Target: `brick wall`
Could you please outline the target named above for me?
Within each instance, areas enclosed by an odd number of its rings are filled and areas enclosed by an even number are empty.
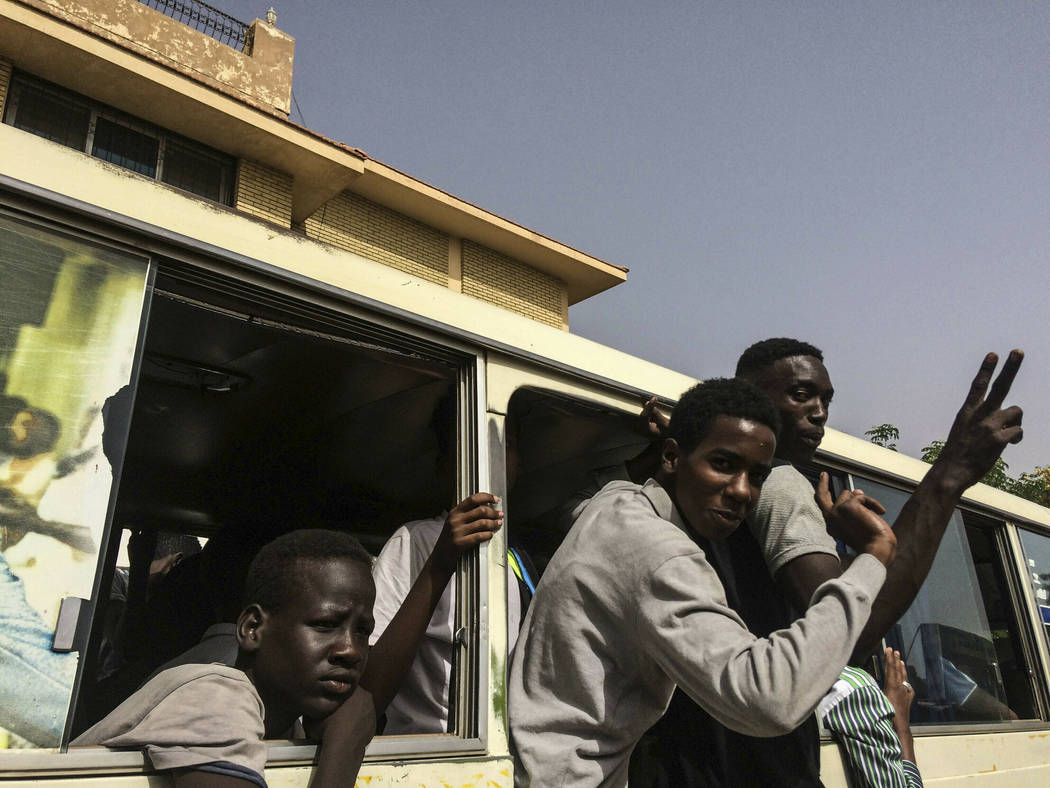
[[[5,106],[7,93],[8,92],[12,71],[12,62],[0,58],[0,116],[1,118]]]
[[[249,160],[241,159],[238,162],[234,207],[238,210],[264,219],[284,227],[291,227],[292,193],[292,176]]]
[[[304,229],[307,236],[354,252],[368,258],[444,286],[448,286],[449,236],[399,213],[351,192],[342,192],[306,220]]]
[[[466,294],[552,326],[567,329],[567,319],[565,303],[565,284],[559,280],[479,244],[464,239],[462,246],[462,292]]]

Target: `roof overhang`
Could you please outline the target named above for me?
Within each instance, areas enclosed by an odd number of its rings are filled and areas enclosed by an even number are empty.
[[[453,236],[473,240],[566,282],[570,305],[626,280],[627,270],[588,255],[457,198],[370,158],[363,152],[316,134],[276,114],[258,109],[171,66],[96,35],[88,29],[11,0],[0,0],[0,56],[9,58],[19,68],[240,158],[252,160],[292,175],[292,221],[302,221],[339,193],[348,189]]]

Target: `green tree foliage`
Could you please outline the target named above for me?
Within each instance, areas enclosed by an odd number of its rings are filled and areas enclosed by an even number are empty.
[[[897,452],[897,441],[900,436],[899,429],[894,425],[887,423],[874,426],[864,433],[872,443]]]
[[[1040,466],[1030,472],[1022,473],[1012,484],[1010,491],[1014,494],[1050,508],[1050,466]]]
[[[991,469],[981,481],[984,484],[1016,494],[1021,495],[1015,489],[1016,481],[1008,475],[1008,464],[999,456]],[[940,456],[946,441],[935,440],[922,449],[921,460],[931,464]],[[1028,497],[1026,494],[1020,497]]]
[[[1000,457],[996,461],[993,467],[981,481],[986,484],[1050,508],[1050,466],[1038,466],[1031,472],[1023,473],[1015,479],[1009,475],[1007,463]],[[896,450],[896,442],[899,438],[899,430],[893,424],[882,424],[873,427],[864,433],[872,443]],[[931,464],[939,457],[945,445],[944,440],[934,440],[922,449],[921,460]]]

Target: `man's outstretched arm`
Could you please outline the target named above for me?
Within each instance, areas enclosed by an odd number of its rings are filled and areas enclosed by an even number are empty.
[[[898,542],[897,557],[889,570],[885,584],[873,604],[871,614],[853,653],[853,662],[867,658],[885,634],[912,603],[927,576],[951,516],[964,491],[984,477],[1008,444],[1020,442],[1022,435],[1022,411],[1018,406],[1002,407],[1023,358],[1022,351],[1013,349],[989,391],[989,384],[999,358],[992,352],[986,356],[955,419],[942,452],[900,512],[893,526]],[[790,562],[778,572],[777,579],[791,595],[796,605],[804,610],[817,587],[840,572],[837,562],[827,556],[807,555]],[[847,512],[841,512],[824,488],[818,499],[832,532],[842,517],[877,517],[876,512],[864,507],[853,507]]]

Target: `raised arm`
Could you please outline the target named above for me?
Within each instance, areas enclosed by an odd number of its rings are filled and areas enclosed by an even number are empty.
[[[956,417],[942,452],[900,512],[893,526],[898,542],[898,552],[882,590],[873,604],[871,614],[853,654],[853,662],[865,659],[874,651],[881,639],[912,603],[927,576],[950,518],[964,491],[984,477],[1008,444],[1020,442],[1022,435],[1022,410],[1016,406],[1001,408],[1023,359],[1021,350],[1012,350],[996,380],[987,390],[999,358],[993,352],[986,356]],[[803,610],[814,590],[838,571],[833,562],[819,556],[802,556],[784,566],[777,575],[778,582],[792,594],[793,599]],[[831,529],[845,518],[873,518],[877,511],[862,506],[840,511],[829,495],[817,497]]]
[[[370,652],[368,663],[360,684],[372,694],[377,715],[382,714],[395,695],[414,658],[431,617],[448,583],[453,576],[460,556],[472,548],[489,540],[501,526],[503,513],[492,507],[499,501],[494,495],[482,492],[466,498],[451,510],[431,554],[398,611]]]
[[[855,651],[854,658],[865,659],[878,646],[881,639],[912,603],[928,574],[950,518],[964,491],[984,477],[1008,444],[1022,440],[1022,409],[1016,406],[1001,408],[1023,359],[1021,350],[1012,350],[989,392],[988,387],[998,359],[993,352],[986,356],[956,417],[941,455],[929,470],[892,525],[899,545],[896,561],[889,570],[886,583],[873,605],[871,615]]]

